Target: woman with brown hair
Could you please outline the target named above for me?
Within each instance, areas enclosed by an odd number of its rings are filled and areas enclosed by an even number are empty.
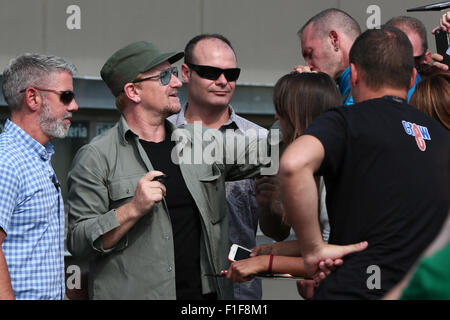
[[[450,130],[450,72],[441,72],[425,78],[417,85],[417,86],[411,99],[410,104],[416,107],[423,112],[439,121],[447,130]]]
[[[273,101],[276,112],[276,116],[280,121],[283,137],[283,142],[287,145],[299,137],[314,119],[329,109],[342,105],[341,96],[334,81],[325,73],[302,73],[292,72],[279,79],[274,88]]]
[[[287,146],[301,135],[314,119],[329,109],[336,107],[342,104],[341,96],[334,81],[325,73],[301,73],[293,72],[279,79],[274,88],[273,100],[276,112],[276,118],[280,121],[283,143]],[[301,277],[306,275],[304,268],[303,260],[300,256],[300,249],[296,240],[257,246],[253,249],[252,258],[234,262],[228,270],[227,278],[240,282],[249,280],[251,276],[260,273],[287,273]],[[321,199],[320,207],[324,208],[324,199]],[[342,261],[337,261],[334,265],[339,265]],[[287,224],[289,219],[286,216]]]

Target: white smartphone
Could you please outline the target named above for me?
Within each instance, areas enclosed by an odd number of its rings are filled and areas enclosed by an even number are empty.
[[[228,257],[228,260],[232,262],[245,259],[250,258],[250,256],[251,250],[248,249],[244,247],[240,246],[236,244],[233,244],[230,249]]]

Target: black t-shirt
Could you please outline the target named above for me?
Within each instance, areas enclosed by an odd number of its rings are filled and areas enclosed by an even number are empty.
[[[200,260],[200,247],[201,227],[200,214],[194,200],[191,195],[182,176],[179,166],[173,163],[171,159],[171,152],[175,144],[170,138],[166,127],[166,135],[165,140],[159,143],[149,142],[142,140],[140,142],[147,154],[151,162],[154,169],[169,175],[168,180],[164,183],[166,187],[166,194],[165,198],[168,208],[173,231],[175,260],[176,294],[178,300],[192,300],[205,298],[201,295]]]
[[[317,174],[324,176],[327,192],[327,207],[330,221],[331,231],[329,243],[344,245],[367,240],[369,245],[365,251],[344,258],[344,264],[326,278],[315,292],[315,299],[378,299],[397,284],[438,233],[448,213],[449,207],[449,191],[450,135],[438,122],[403,102],[386,97],[367,101],[352,106],[332,109],[314,121],[304,133],[320,139],[325,149],[325,158]]]

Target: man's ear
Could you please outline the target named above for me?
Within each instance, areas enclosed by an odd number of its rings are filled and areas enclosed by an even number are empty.
[[[425,57],[423,63],[426,64],[431,64],[433,59],[432,58],[432,54],[431,52],[427,50],[426,54],[425,52]]]
[[[189,83],[190,77],[192,71],[191,70],[187,65],[188,64],[182,64],[181,66],[181,70],[182,78],[185,83]]]
[[[42,97],[36,89],[32,87],[28,87],[24,93],[24,103],[31,111],[35,111],[39,110],[41,106],[43,101]]]
[[[140,103],[141,101],[141,99],[139,93],[139,88],[133,83],[126,83],[124,87],[124,92],[128,98],[134,102],[135,103]]]
[[[417,72],[416,68],[413,68],[410,82],[408,90],[411,89],[414,85],[416,81],[417,76]]]
[[[329,39],[331,44],[334,48],[335,51],[339,51],[340,47],[340,39],[339,35],[335,30],[331,30],[329,34]]]
[[[351,63],[350,64],[351,71],[350,69],[351,78],[350,79],[351,87],[356,87],[360,80],[360,73],[357,68],[355,64]]]

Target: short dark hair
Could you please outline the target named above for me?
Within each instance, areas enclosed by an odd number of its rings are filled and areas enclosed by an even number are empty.
[[[194,57],[193,58],[193,53],[195,46],[199,41],[207,39],[217,39],[222,41],[228,45],[233,51],[235,53],[234,49],[232,46],[230,41],[224,36],[220,34],[201,34],[196,36],[189,41],[185,47],[184,52],[184,62],[187,63],[193,63]]]
[[[347,13],[339,9],[335,8],[330,8],[320,12],[308,20],[296,34],[301,38],[305,29],[312,23],[318,31],[318,36],[322,38],[328,36],[329,32],[333,29],[337,29],[341,31],[349,37],[355,39],[361,34],[361,30],[360,26],[356,20]]]
[[[428,50],[428,44],[427,33],[425,25],[418,19],[413,17],[407,16],[397,16],[399,17],[394,17],[389,20],[385,25],[398,28],[402,30],[407,29],[416,33],[420,38],[423,51],[424,52]]]
[[[349,61],[357,66],[362,73],[361,76],[368,87],[375,90],[385,87],[389,87],[399,89],[409,89],[409,86],[414,65],[413,52],[412,46],[407,36],[400,30],[394,27],[387,26],[383,26],[379,29],[375,29],[367,30],[358,37],[351,48],[349,56]]]

